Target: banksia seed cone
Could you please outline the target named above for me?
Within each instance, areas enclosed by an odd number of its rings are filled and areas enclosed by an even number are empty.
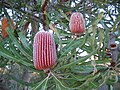
[[[6,38],[8,35],[6,31],[6,29],[10,27],[8,20],[5,16],[1,21],[2,25],[2,33],[1,31],[3,38]],[[12,25],[14,28],[15,30],[15,27],[12,19]]]
[[[54,39],[51,33],[47,31],[40,31],[35,35],[34,39],[33,50],[33,55],[34,65],[37,70],[45,70],[43,71],[48,70],[54,66],[56,62],[56,57],[57,59],[56,54],[56,50],[55,46]]]
[[[70,30],[71,32],[75,34],[79,34],[85,32],[85,21],[82,14],[78,12],[76,12],[72,14],[70,18],[70,24],[69,22]]]

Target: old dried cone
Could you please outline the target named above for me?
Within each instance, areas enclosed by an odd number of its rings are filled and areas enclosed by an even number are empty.
[[[57,59],[56,53],[56,49],[54,40],[53,36],[50,32],[46,31],[41,31],[37,32],[34,38],[33,49],[33,55],[34,65],[37,70],[44,70],[45,73],[49,72],[49,71],[56,63],[56,57]]]
[[[85,21],[82,14],[78,12],[75,12],[71,15],[69,25],[71,33],[75,34],[79,34],[85,32]]]
[[[5,17],[3,17],[2,21],[1,19],[2,27],[2,33],[1,31],[3,38],[6,38],[8,35],[6,31],[7,28],[10,28],[10,25],[7,18]],[[12,22],[14,22],[12,18],[11,26],[12,24],[13,28],[14,30],[15,28],[14,23]]]

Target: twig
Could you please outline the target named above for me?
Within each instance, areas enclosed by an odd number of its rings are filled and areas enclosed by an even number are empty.
[[[9,3],[4,1],[0,1],[0,5],[2,5],[7,8],[10,9],[14,9],[15,11],[19,11],[18,10],[22,13],[26,15],[32,19],[38,22],[39,21],[42,21],[38,19],[40,19],[40,17],[38,17],[29,12],[23,10],[17,7],[12,8],[14,7],[10,6],[12,5],[10,4]]]
[[[45,13],[47,9],[48,1],[50,0],[45,0],[45,1],[42,6],[41,9],[42,14],[43,12],[43,20],[42,18],[43,29],[46,30],[46,13]]]

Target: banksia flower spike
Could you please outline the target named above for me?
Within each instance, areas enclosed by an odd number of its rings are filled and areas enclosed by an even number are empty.
[[[70,26],[70,31],[74,34],[79,34],[85,32],[85,21],[82,14],[78,12],[74,12],[71,16],[70,19],[69,28]]]
[[[6,29],[10,27],[8,20],[5,16],[1,21],[2,25],[2,33],[1,31],[3,38],[6,38],[8,35],[6,31]],[[12,19],[12,25],[14,28],[15,30],[15,27]]]
[[[33,55],[34,65],[37,70],[44,70],[45,73],[48,73],[51,68],[56,64],[56,57],[57,59],[56,53],[56,49],[54,41],[54,39],[51,33],[47,31],[40,31],[37,33],[36,34],[34,38],[33,49]]]

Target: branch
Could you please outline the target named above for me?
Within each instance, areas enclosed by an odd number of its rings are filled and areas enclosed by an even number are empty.
[[[41,16],[39,17],[36,16],[29,12],[23,10],[17,7],[12,8],[14,7],[10,6],[12,5],[5,1],[0,1],[0,5],[4,6],[6,8],[15,10],[16,12],[20,11],[22,13],[26,15],[32,19],[38,22],[38,21],[42,21],[40,20],[39,20]]]
[[[49,0],[45,0],[45,1],[42,6],[41,9],[42,14],[43,12],[43,20],[42,18],[43,28],[44,30],[48,30],[46,28],[46,14],[45,13],[47,9],[47,7]]]

